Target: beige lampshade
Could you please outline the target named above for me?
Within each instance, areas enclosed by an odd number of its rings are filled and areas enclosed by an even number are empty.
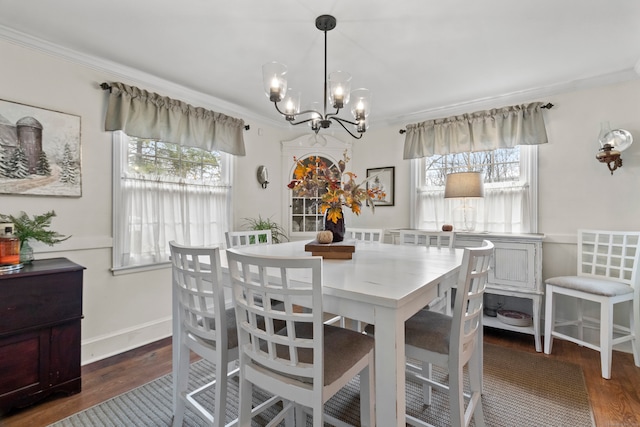
[[[480,197],[484,197],[484,190],[482,173],[478,172],[449,173],[446,178],[444,198],[459,198]]]

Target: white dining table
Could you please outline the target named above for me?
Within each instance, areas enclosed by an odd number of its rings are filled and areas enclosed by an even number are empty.
[[[354,241],[355,251],[350,260],[325,259],[323,263],[323,308],[326,312],[375,325],[376,422],[378,427],[405,426],[405,347],[404,322],[430,302],[455,285],[463,254],[463,249],[439,248]],[[281,257],[297,257],[312,256],[310,252],[304,252],[306,241],[266,245],[257,245],[235,248],[241,253]],[[222,255],[222,265],[226,268],[226,256]]]

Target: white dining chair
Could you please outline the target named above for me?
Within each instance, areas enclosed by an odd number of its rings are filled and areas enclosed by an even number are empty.
[[[450,420],[453,427],[468,426],[473,416],[476,427],[484,426],[484,418],[481,399],[482,387],[482,330],[483,296],[495,247],[490,241],[484,240],[481,247],[465,248],[461,268],[458,276],[456,298],[452,316],[426,310],[421,310],[405,322],[405,350],[407,359],[420,361],[421,366],[407,363],[407,378],[411,378],[423,384],[423,397],[425,405],[431,404],[432,388],[449,392]],[[435,381],[432,377],[432,364],[446,368],[448,372],[448,385]],[[463,367],[468,364],[470,394],[464,393],[463,382]],[[420,426],[429,425],[418,419],[407,415],[407,424]],[[465,397],[469,401],[465,409]]]
[[[182,426],[185,412],[188,408],[205,421],[209,425],[217,427],[225,426],[228,380],[240,370],[234,366],[238,358],[238,340],[234,308],[226,309],[223,288],[219,247],[190,247],[181,245],[171,240],[169,244],[171,252],[174,314],[177,318],[178,331],[174,331],[174,363],[177,367],[174,378],[174,404],[172,426]],[[216,375],[214,380],[194,390],[188,390],[191,351],[213,364]],[[205,407],[197,397],[211,389],[215,389],[215,400],[212,405]]]
[[[362,426],[374,424],[374,342],[372,338],[352,330],[323,324],[322,296],[323,262],[321,257],[298,257],[292,258],[245,255],[234,249],[228,249],[227,256],[239,334],[240,362],[239,426],[250,427],[251,394],[254,386],[283,398],[286,403],[276,417],[269,421],[269,425],[278,425],[292,410],[299,426],[306,425],[307,412],[311,410],[314,427],[323,426],[325,421],[335,425],[345,425],[322,410],[325,403],[358,374],[360,378],[360,410]],[[279,330],[273,326],[273,320],[286,321],[286,327]],[[257,318],[266,319],[261,327]],[[270,301],[266,305],[259,301]]]
[[[347,227],[345,231],[345,239],[351,239],[361,241],[379,242],[383,242],[384,238],[384,229],[365,228],[361,228]]]
[[[455,247],[455,233],[452,231],[442,231],[412,230],[406,229],[408,230],[400,230],[399,244],[404,244],[421,245],[431,247],[443,248],[444,247],[451,248]]]
[[[243,231],[229,231],[225,232],[225,236],[227,248],[231,248],[238,247],[261,244],[272,244],[272,235],[271,230],[245,230]]]
[[[640,346],[637,342],[640,338],[640,277],[638,270],[640,263],[640,232],[607,231],[595,230],[578,230],[577,264],[577,276],[552,277],[546,280],[544,352],[549,355],[552,350],[553,338],[556,337],[573,342],[600,352],[601,360],[601,376],[609,380],[611,376],[612,354],[613,346],[631,340],[635,366],[640,367]],[[575,319],[561,321],[556,319],[556,307],[559,295],[575,298],[577,315]],[[625,325],[614,322],[614,309],[621,305],[627,305],[629,312],[629,322]],[[599,318],[589,316],[583,306],[583,301],[590,301],[599,304]],[[585,329],[599,329],[599,344],[585,334]],[[573,325],[573,329],[564,328]]]
[[[408,230],[400,230],[399,244],[410,245],[417,245],[421,246],[451,249],[455,247],[455,233],[451,231],[445,232],[446,231]],[[439,297],[430,303],[426,308],[435,311],[442,312],[451,316],[452,310],[452,293],[450,289],[445,289]]]

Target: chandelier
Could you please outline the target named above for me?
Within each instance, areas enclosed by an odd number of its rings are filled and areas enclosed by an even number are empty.
[[[357,89],[350,92],[351,78],[350,74],[342,71],[333,72],[327,75],[327,32],[337,27],[335,17],[328,15],[321,15],[315,21],[316,28],[324,32],[324,89],[323,106],[316,102],[312,103],[309,109],[300,111],[300,100],[301,94],[287,87],[286,73],[288,68],[284,65],[276,62],[265,63],[262,68],[265,93],[276,109],[292,125],[308,123],[316,134],[323,128],[330,128],[332,121],[337,123],[354,138],[361,139],[366,129],[366,119],[370,112],[371,95],[368,89]],[[338,116],[339,112],[351,101],[351,112],[353,116],[353,121]],[[329,102],[335,112],[326,112]],[[346,126],[355,127],[355,133]]]

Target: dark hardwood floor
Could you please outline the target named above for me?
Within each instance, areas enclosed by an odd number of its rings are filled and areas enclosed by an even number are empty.
[[[166,374],[171,371],[171,341],[170,338],[82,367],[82,392],[71,396],[54,396],[34,406],[11,412],[0,419],[0,426],[5,427],[29,426],[34,427],[45,426]],[[640,368],[634,367],[632,354],[614,351],[612,375],[612,380],[601,379],[599,353],[564,341],[554,340],[553,354],[548,356],[540,353],[538,357],[548,357],[572,362],[582,367],[597,427],[616,426],[640,426]],[[535,353],[532,336],[493,329],[486,328],[484,341],[527,352]]]

